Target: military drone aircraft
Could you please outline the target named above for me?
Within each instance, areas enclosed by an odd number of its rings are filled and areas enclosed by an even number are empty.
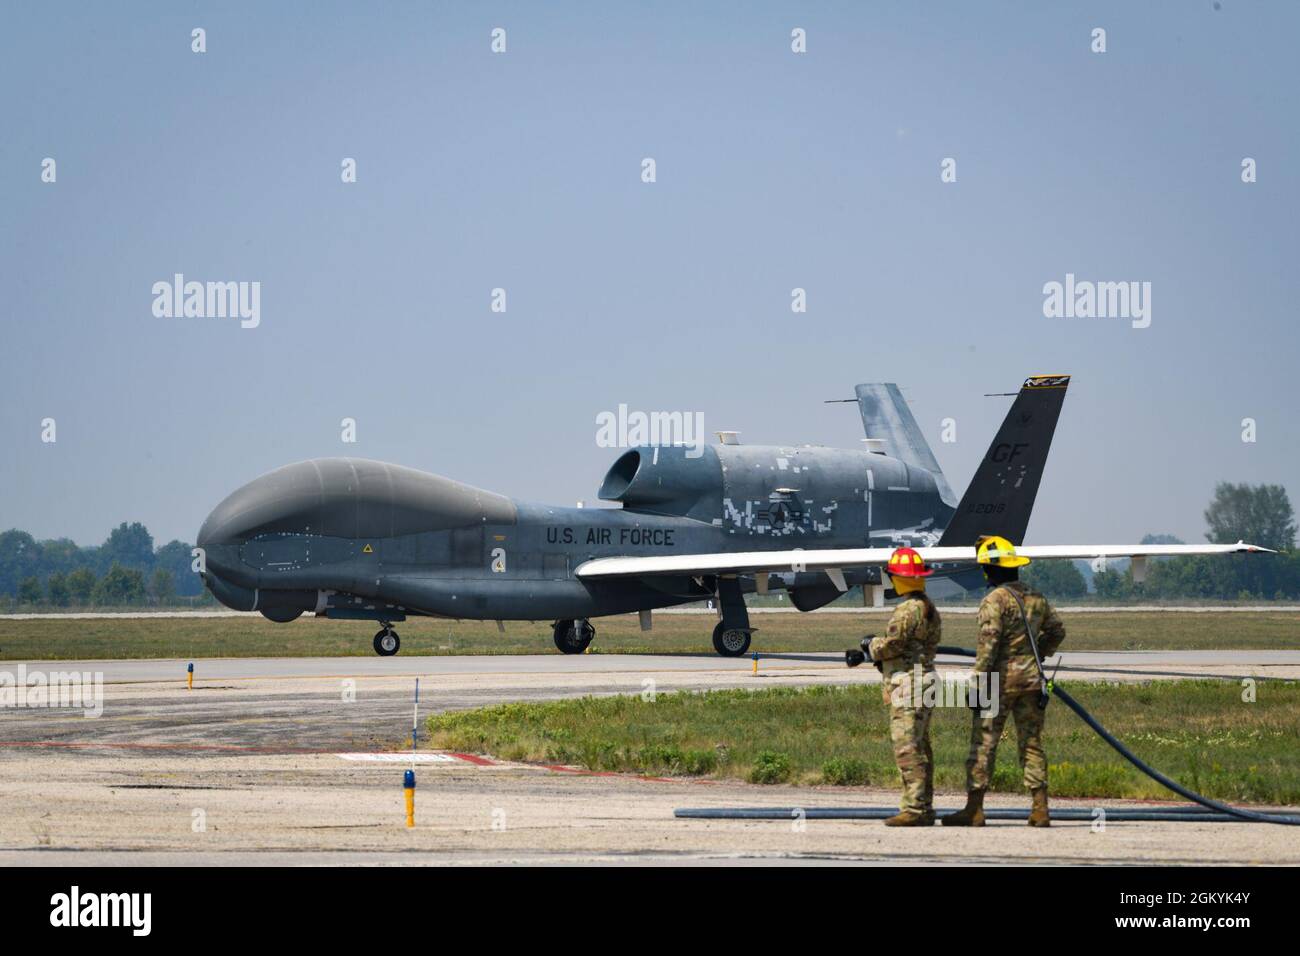
[[[204,522],[197,539],[204,583],[223,605],[286,623],[309,611],[330,618],[378,621],[373,647],[379,655],[394,655],[401,644],[392,624],[413,615],[462,619],[552,621],[555,645],[567,654],[584,652],[595,636],[591,618],[637,611],[646,630],[654,609],[712,599],[720,613],[712,638],[718,654],[737,657],[750,649],[752,631],[743,594],[784,588],[797,609],[808,612],[861,585],[866,603],[878,607],[888,595],[880,571],[897,545],[913,546],[943,575],[966,587],[978,586],[974,544],[981,535],[997,534],[1022,543],[1070,376],[1042,374],[1026,379],[963,497],[957,501],[901,394],[894,384],[865,384],[855,387],[868,447],[850,450],[811,446],[635,446],[618,457],[604,478],[598,496],[620,508],[571,508],[525,503],[432,474],[381,462],[348,458],[318,459],[287,465],[250,482],[222,501]],[[1139,581],[1150,556],[1266,551],[1240,542],[1235,545],[1022,546],[1017,551],[1031,559],[1132,558]]]

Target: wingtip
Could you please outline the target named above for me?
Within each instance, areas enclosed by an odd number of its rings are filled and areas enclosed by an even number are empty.
[[[1245,552],[1252,553],[1256,552],[1263,553],[1271,553],[1275,554],[1282,553],[1281,551],[1247,543],[1239,539],[1235,546]]]

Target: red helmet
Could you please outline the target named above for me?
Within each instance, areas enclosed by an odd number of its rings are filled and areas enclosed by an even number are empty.
[[[903,547],[895,550],[890,557],[887,567],[887,571],[891,576],[906,577],[923,577],[930,576],[933,572],[927,568],[920,554],[912,548]]]

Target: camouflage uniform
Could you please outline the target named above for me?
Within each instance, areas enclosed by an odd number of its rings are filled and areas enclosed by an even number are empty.
[[[1047,761],[1041,741],[1045,712],[1040,706],[1042,683],[1018,603],[1010,592],[1014,590],[1022,600],[1043,660],[1054,654],[1065,637],[1064,625],[1045,597],[1017,580],[990,590],[982,602],[978,612],[979,634],[974,672],[999,674],[999,695],[997,713],[989,719],[975,713],[967,762],[967,790],[988,789],[995,763],[997,749],[1008,715],[1014,716],[1018,740],[1018,753],[1026,789],[1034,790],[1047,787]]]
[[[937,610],[924,592],[912,592],[895,608],[885,636],[873,638],[869,645],[871,658],[881,663],[883,699],[890,707],[890,732],[897,764],[903,779],[903,792],[900,810],[923,812],[932,810],[933,778],[933,760],[929,735],[932,707],[920,705],[913,699],[914,669],[918,664],[922,671],[922,687],[914,689],[918,695],[935,680],[934,660],[941,636],[941,622]]]

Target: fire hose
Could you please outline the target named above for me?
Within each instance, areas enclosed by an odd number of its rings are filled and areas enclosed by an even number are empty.
[[[1201,795],[1181,785],[1146,763],[1110,732],[1054,679],[1047,679],[1044,673],[1043,680],[1047,698],[1057,697],[1119,754],[1138,770],[1166,788],[1199,806],[1120,808],[1104,811],[1107,820],[1143,822],[1222,822],[1241,821],[1300,826],[1300,817],[1283,811],[1255,811],[1238,808]],[[677,818],[746,819],[883,819],[896,813],[897,809],[878,807],[788,808],[753,807],[749,808],[679,808],[673,813]],[[1095,812],[1087,809],[1053,809],[1053,819],[1085,821]],[[990,808],[985,811],[989,819],[1025,819],[1026,811]],[[953,646],[939,646],[936,653],[971,658],[977,656],[974,650]],[[862,652],[849,651],[850,665],[866,660]],[[1041,671],[1035,641],[1034,650]]]
[[[1160,772],[1135,755],[1128,747],[1112,734],[1055,680],[1048,680],[1045,687],[1049,696],[1058,698],[1119,754],[1137,769],[1166,788],[1183,797],[1212,811],[1239,819],[1257,822],[1291,825],[1300,825],[1300,816],[1266,813],[1242,809],[1208,798],[1185,787]],[[968,657],[976,657],[975,650],[951,646],[939,646],[938,653]]]

